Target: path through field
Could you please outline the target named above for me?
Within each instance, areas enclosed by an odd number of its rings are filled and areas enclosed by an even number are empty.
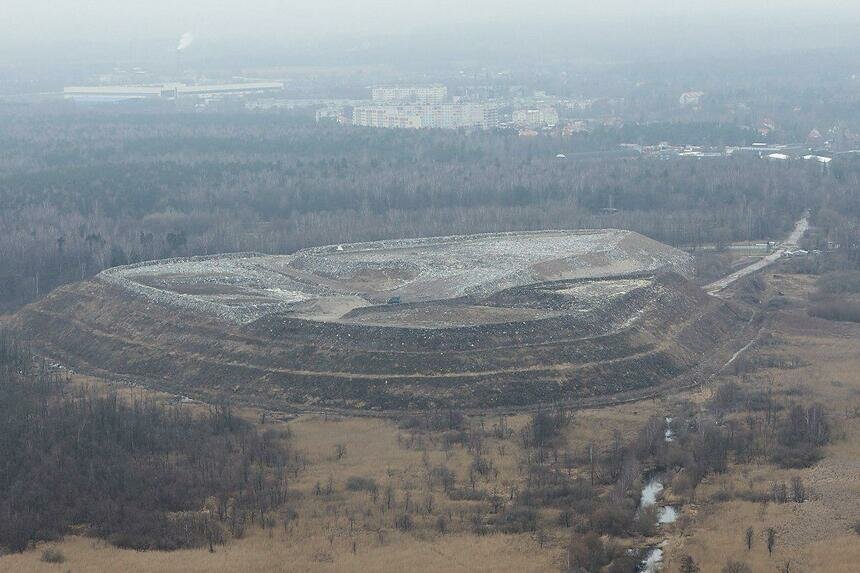
[[[799,241],[809,228],[807,212],[801,219],[797,221],[793,230],[787,238],[778,246],[774,252],[751,264],[735,272],[704,287],[705,291],[712,295],[719,296],[718,293],[738,280],[764,268],[772,264],[778,260],[784,255],[786,251],[797,248]]]

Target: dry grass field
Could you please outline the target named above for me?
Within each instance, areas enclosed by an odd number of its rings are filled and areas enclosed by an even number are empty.
[[[701,503],[688,507],[695,517],[670,540],[667,555],[667,570],[675,571],[679,556],[689,553],[701,564],[703,572],[718,571],[728,559],[745,561],[756,571],[774,571],[790,562],[790,571],[854,572],[860,562],[860,537],[851,528],[860,518],[860,324],[824,321],[806,316],[807,296],[814,287],[814,277],[775,274],[769,277],[770,285],[786,299],[785,307],[775,316],[771,328],[776,344],[759,346],[747,356],[747,360],[767,362],[767,358],[789,359],[798,365],[791,368],[759,368],[753,375],[773,381],[775,391],[791,398],[822,402],[828,409],[835,421],[837,438],[826,450],[825,458],[810,468],[795,470],[782,469],[768,464],[734,465],[727,475],[707,478],[696,494]],[[746,501],[704,502],[720,491],[767,490],[772,482],[789,482],[796,475],[808,486],[810,499],[804,503],[766,504]],[[766,530],[771,527],[776,530],[777,538],[773,555],[769,557],[764,539]],[[744,536],[747,527],[753,527],[755,534],[752,550],[747,551]]]
[[[394,537],[381,545],[370,541],[353,555],[350,545],[337,541],[332,546],[323,534],[303,534],[288,536],[276,531],[271,538],[259,531],[242,540],[233,542],[211,554],[205,549],[167,553],[120,550],[91,539],[71,537],[56,545],[65,555],[67,560],[62,566],[39,561],[40,551],[6,557],[0,559],[0,571],[35,573],[65,571],[76,573],[96,573],[119,571],[131,573],[158,573],[169,572],[210,573],[218,572],[367,571],[532,571],[558,570],[560,563],[555,560],[555,552],[541,550],[536,542],[527,536],[495,535],[479,537],[460,535],[423,540],[408,536]]]
[[[444,465],[456,475],[458,486],[465,486],[473,456],[463,447],[443,447],[438,432],[416,433],[392,419],[305,414],[291,420],[248,408],[241,415],[271,428],[289,427],[295,448],[307,458],[307,467],[289,482],[297,519],[266,529],[254,525],[242,539],[231,539],[211,553],[205,549],[170,552],[140,552],[118,549],[92,538],[72,536],[21,554],[0,557],[0,571],[79,573],[109,571],[147,572],[290,571],[542,571],[563,569],[571,530],[558,526],[552,510],[542,510],[537,532],[476,535],[473,530],[475,510],[482,502],[452,499],[428,478],[431,469]],[[833,416],[836,438],[826,449],[826,457],[811,468],[789,471],[766,463],[730,464],[727,473],[705,477],[692,500],[667,489],[666,497],[683,503],[681,520],[660,533],[666,539],[664,571],[677,571],[681,555],[691,554],[704,572],[719,571],[729,558],[747,562],[754,571],[777,571],[789,561],[791,571],[855,571],[860,559],[860,537],[850,528],[860,517],[860,324],[830,322],[807,317],[805,308],[813,280],[800,275],[769,275],[770,285],[783,301],[766,324],[767,335],[743,357],[748,369],[725,374],[708,385],[668,396],[610,407],[578,411],[564,432],[568,448],[580,453],[590,444],[605,451],[615,431],[631,440],[650,417],[668,415],[683,402],[704,405],[718,382],[735,379],[747,384],[769,381],[779,399],[823,402]],[[513,432],[507,439],[488,437],[483,449],[496,475],[478,478],[478,486],[496,490],[501,497],[524,482],[524,451],[515,436],[528,421],[528,416],[470,418],[467,424],[489,430],[502,424]],[[767,491],[773,481],[789,481],[799,475],[807,487],[809,500],[803,503],[763,504],[724,495],[750,490]],[[393,496],[392,508],[415,506],[413,527],[406,531],[395,526],[396,510],[384,511],[384,496]],[[378,486],[377,493],[347,489],[347,479],[372,478]],[[39,560],[48,545],[59,548],[67,560],[61,565]],[[768,555],[763,536],[771,526],[778,535],[773,555]],[[747,552],[743,535],[747,527],[755,529],[753,547]],[[76,377],[77,382],[100,385],[99,379]],[[130,397],[143,390],[123,387],[121,393]],[[438,526],[439,515],[445,517],[444,533]],[[204,408],[199,402],[182,407]]]
[[[255,527],[242,539],[233,540],[209,553],[206,549],[169,552],[140,552],[118,549],[96,539],[71,536],[58,543],[44,544],[29,552],[0,558],[0,571],[42,572],[47,571],[99,572],[104,571],[152,572],[275,571],[391,571],[414,570],[478,571],[516,570],[521,571],[557,570],[562,566],[565,538],[548,536],[541,546],[533,534],[473,535],[466,524],[458,524],[458,513],[462,513],[464,503],[445,502],[443,492],[429,490],[426,484],[425,454],[418,449],[399,444],[396,422],[375,418],[339,418],[309,415],[288,422],[298,446],[308,456],[308,467],[291,486],[301,496],[294,507],[300,517],[298,524],[270,529]],[[416,523],[414,532],[402,532],[389,525],[389,517],[373,511],[366,492],[347,492],[343,484],[352,476],[373,478],[383,487],[392,483],[396,500],[402,504],[408,495],[418,504],[427,503],[427,495],[434,495],[434,504],[450,504],[451,530],[444,534],[435,531],[434,522]],[[449,454],[434,452],[428,455],[439,459],[460,476],[465,474],[470,461],[464,451],[453,449]],[[516,479],[516,459],[513,454],[501,456],[496,449],[499,471],[504,481]],[[44,547],[60,548],[67,560],[62,566],[39,561]],[[325,487],[330,480],[338,493],[324,500],[312,495],[317,482]],[[337,460],[336,445],[344,446],[346,454]],[[446,510],[439,506],[433,510],[433,519]],[[260,413],[245,409],[246,417],[257,417]],[[123,393],[131,396],[141,391],[126,389]],[[272,427],[282,426],[284,422],[267,422]],[[95,379],[80,380],[89,384],[99,384]],[[351,517],[357,521],[350,527]],[[520,424],[524,419],[510,422]]]

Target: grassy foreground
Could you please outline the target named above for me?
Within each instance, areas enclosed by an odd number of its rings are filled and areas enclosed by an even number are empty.
[[[566,569],[572,529],[560,523],[557,509],[541,508],[536,529],[509,533],[476,533],[475,510],[485,502],[446,495],[437,484],[428,482],[428,468],[445,465],[465,488],[475,457],[464,447],[449,447],[422,441],[438,439],[441,434],[414,432],[395,420],[305,415],[289,420],[247,409],[240,414],[271,429],[290,428],[294,447],[307,457],[307,467],[289,480],[294,499],[289,508],[299,519],[281,519],[272,527],[251,526],[242,538],[231,539],[211,553],[205,548],[167,552],[138,552],[116,548],[96,539],[73,535],[22,553],[0,557],[0,571],[135,571],[314,571],[489,570],[538,571]],[[779,400],[823,403],[831,415],[835,436],[821,460],[808,468],[786,469],[765,461],[741,463],[730,456],[726,472],[707,475],[693,492],[673,489],[671,475],[663,498],[682,507],[679,521],[648,536],[639,535],[621,542],[638,545],[666,540],[664,571],[678,572],[682,555],[692,555],[703,572],[720,571],[729,559],[743,561],[756,571],[821,571],[853,571],[860,560],[860,537],[851,529],[860,517],[860,325],[812,318],[806,313],[813,280],[801,275],[769,275],[769,289],[782,293],[779,308],[771,313],[762,342],[751,347],[742,364],[703,387],[661,398],[608,408],[578,411],[562,432],[567,449],[582,453],[590,444],[598,451],[610,450],[615,434],[633,441],[649,418],[666,415],[686,404],[706,409],[720,383],[734,381],[741,385],[768,384]],[[489,429],[482,450],[496,475],[475,478],[479,488],[498,488],[500,497],[525,486],[529,451],[514,438],[493,438],[492,428],[503,423],[514,437],[530,422],[527,416],[470,420],[471,424]],[[768,492],[774,484],[797,477],[806,485],[807,499],[803,502],[749,501],[749,492]],[[389,491],[396,507],[415,506],[411,527],[392,527],[394,516],[382,509]],[[42,561],[45,547],[57,548],[66,561],[60,565]],[[765,540],[767,528],[774,528],[776,543],[769,554]],[[587,477],[588,465],[578,458],[571,471]],[[376,488],[348,486],[358,477],[375,482]],[[753,528],[752,549],[746,547],[745,530]],[[129,396],[141,390],[123,389]]]

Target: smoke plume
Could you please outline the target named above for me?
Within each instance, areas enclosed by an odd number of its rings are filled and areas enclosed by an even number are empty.
[[[187,32],[182,34],[177,47],[177,51],[183,51],[191,45],[194,40],[194,37],[191,33]]]

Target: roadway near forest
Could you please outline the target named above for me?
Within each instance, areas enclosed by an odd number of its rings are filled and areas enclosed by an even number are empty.
[[[804,214],[802,218],[797,221],[794,228],[787,238],[781,243],[777,247],[774,252],[751,264],[703,287],[705,291],[712,295],[719,296],[719,293],[737,281],[751,274],[761,270],[771,265],[783,257],[787,251],[797,248],[800,240],[808,229],[808,214]]]

